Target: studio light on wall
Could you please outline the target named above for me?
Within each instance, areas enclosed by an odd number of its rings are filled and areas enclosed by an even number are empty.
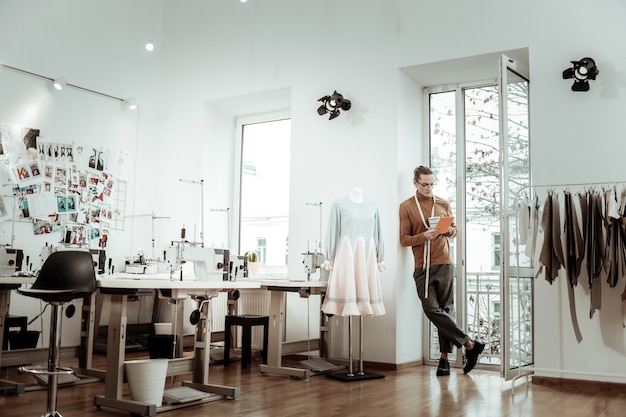
[[[330,113],[329,120],[332,120],[340,115],[340,109],[346,111],[351,108],[351,101],[345,98],[335,90],[332,95],[327,95],[317,100],[323,104],[318,107],[317,111],[320,116]]]
[[[595,80],[599,72],[595,62],[592,58],[586,57],[578,61],[571,61],[572,67],[564,70],[562,75],[563,79],[574,79],[571,89],[573,91],[589,91],[590,86],[589,85],[588,80]]]

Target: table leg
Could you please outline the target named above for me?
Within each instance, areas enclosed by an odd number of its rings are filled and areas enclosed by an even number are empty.
[[[200,384],[208,384],[208,379],[210,359],[210,341],[211,339],[209,318],[211,313],[211,297],[205,298],[197,298],[198,311],[200,312],[200,319],[196,325],[194,345],[194,365],[193,382]]]
[[[181,299],[177,299],[174,305],[176,310],[174,314],[175,321],[174,325],[176,329],[175,336],[175,357],[183,357],[184,347],[183,339],[184,331],[184,308],[185,300]]]
[[[105,397],[116,399],[121,399],[123,395],[124,368],[127,320],[127,295],[111,295],[111,312],[109,318],[107,344],[107,360],[105,384]]]
[[[11,289],[9,288],[0,288],[0,365],[2,361],[2,346],[4,338],[5,320],[9,312]],[[0,391],[6,391],[7,393],[18,394],[24,393],[25,389],[25,384],[4,380],[0,380]]]
[[[81,310],[81,342],[79,356],[79,367],[82,369],[91,369],[93,361],[93,348],[97,324],[95,322],[95,301],[97,292],[93,292],[91,295],[83,298],[83,302]]]
[[[149,404],[123,398],[123,387],[125,348],[127,321],[127,295],[111,294],[111,310],[107,343],[107,368],[105,383],[105,395],[95,395],[94,400],[95,407],[107,407],[125,411],[135,415],[153,416],[157,413],[217,400],[225,397],[235,399],[240,396],[240,388],[208,384],[208,374],[210,358],[210,296],[202,297],[202,301],[198,301],[201,312],[201,319],[197,325],[196,331],[194,363],[192,367],[186,368],[187,358],[175,358],[170,360],[168,372],[180,373],[184,370],[193,371],[193,381],[182,381],[182,386],[208,394],[192,402],[157,404]],[[180,326],[182,336],[182,320]],[[177,315],[182,318],[182,313]],[[167,389],[164,395],[168,395]]]
[[[307,379],[311,376],[310,369],[291,368],[282,366],[282,353],[283,331],[285,322],[286,306],[285,308],[286,293],[283,291],[271,291],[268,336],[269,337],[267,359],[267,365],[263,364],[258,365],[260,373],[269,373],[285,375]]]

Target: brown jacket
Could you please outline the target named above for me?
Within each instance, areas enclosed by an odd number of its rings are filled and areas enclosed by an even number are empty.
[[[423,234],[427,229],[424,225],[416,204],[415,199],[412,195],[411,197],[401,203],[399,210],[400,218],[400,241],[402,246],[411,246],[414,256],[415,268],[424,268],[424,253],[426,240]],[[450,249],[448,238],[454,238],[457,233],[455,222],[453,224],[451,233],[447,235],[441,235],[431,241],[430,265],[452,264]],[[444,199],[435,196],[435,206],[434,215],[442,217],[445,216],[453,216],[449,203]],[[424,217],[427,220],[431,216],[433,204],[433,197],[425,197],[417,194]]]

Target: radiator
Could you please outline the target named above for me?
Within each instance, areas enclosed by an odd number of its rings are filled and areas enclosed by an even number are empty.
[[[218,296],[211,299],[211,317],[210,332],[220,332],[224,331],[224,321],[222,318],[227,314],[228,310],[228,294],[225,292],[220,292]]]
[[[270,303],[270,291],[248,290],[240,290],[240,296],[238,300],[233,302],[233,309],[232,314],[244,314],[269,315]],[[224,292],[220,292],[218,296],[211,299],[211,316],[213,319],[210,325],[210,332],[222,332],[225,330],[223,317],[229,313],[229,306],[228,293]],[[262,349],[263,336],[262,327],[253,327],[252,332],[252,347],[255,349]],[[232,333],[237,335],[236,347],[241,347],[241,336],[237,329],[232,329]]]
[[[270,305],[270,291],[248,290],[242,290],[240,293],[241,295],[237,303],[237,314],[269,315]]]

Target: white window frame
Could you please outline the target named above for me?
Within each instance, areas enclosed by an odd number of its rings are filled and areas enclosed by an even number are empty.
[[[236,249],[240,254],[245,249],[240,247],[240,235],[241,227],[240,223],[241,203],[242,160],[243,136],[243,126],[258,123],[263,123],[287,119],[291,119],[291,112],[287,110],[276,111],[236,117],[235,141],[234,164],[234,185],[232,223],[235,238],[232,247]],[[287,267],[285,266],[285,272],[285,276],[287,272]]]

